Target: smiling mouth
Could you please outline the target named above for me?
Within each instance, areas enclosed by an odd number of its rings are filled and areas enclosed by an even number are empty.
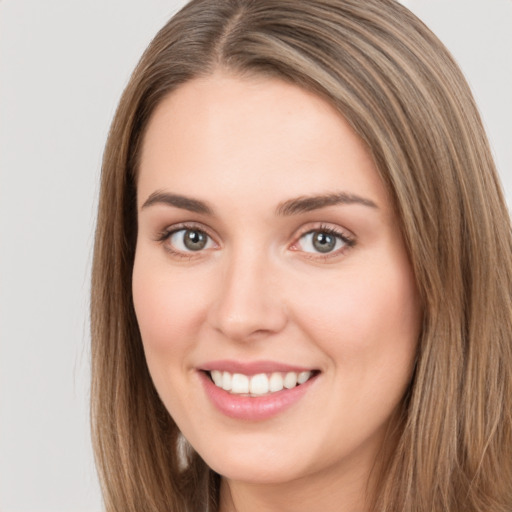
[[[261,373],[249,376],[241,373],[233,373],[226,371],[213,370],[205,372],[216,386],[228,392],[233,395],[256,397],[268,395],[279,392],[285,389],[292,389],[306,383],[320,372],[316,370],[297,372],[283,372]]]

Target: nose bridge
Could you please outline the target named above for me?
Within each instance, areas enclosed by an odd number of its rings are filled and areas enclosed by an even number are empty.
[[[281,296],[277,288],[277,269],[267,251],[260,248],[246,246],[231,249],[223,264],[220,285],[210,312],[210,321],[212,325],[226,336],[235,340],[249,340],[262,335],[274,333],[282,329],[286,323],[286,309]]]

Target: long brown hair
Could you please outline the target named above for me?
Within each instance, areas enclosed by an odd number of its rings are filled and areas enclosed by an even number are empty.
[[[150,116],[160,101],[182,83],[222,68],[239,75],[256,74],[279,77],[318,94],[334,105],[368,146],[380,172],[393,197],[425,309],[414,379],[404,400],[398,443],[383,465],[372,505],[373,512],[510,512],[512,504],[512,242],[510,222],[489,147],[475,103],[460,70],[439,40],[408,10],[393,0],[193,0],[166,24],[146,50],[123,95],[113,122],[104,156],[92,279],[92,427],[96,458],[107,512],[175,512],[215,510],[219,479],[195,453],[186,469],[180,466],[178,429],[159,399],[146,366],[132,302],[131,279],[137,230],[135,178],[141,141]]]

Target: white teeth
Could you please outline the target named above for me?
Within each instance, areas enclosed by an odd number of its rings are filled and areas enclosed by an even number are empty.
[[[274,372],[276,373],[272,373],[270,378],[269,385],[269,389],[271,392],[275,392],[280,391],[284,388],[284,383],[282,374],[280,373]]]
[[[250,382],[250,393],[256,395],[262,395],[268,393],[269,389],[269,381],[268,377],[264,374],[258,374],[251,377]]]
[[[249,377],[243,374],[235,373],[232,378],[232,383],[231,392],[235,394],[245,394],[249,393]]]
[[[304,371],[300,373],[299,374],[297,380],[298,384],[302,384],[306,382],[311,377],[312,373],[313,372],[308,371]]]
[[[297,384],[297,374],[294,372],[288,372],[285,377],[284,380],[284,387],[288,389],[290,389],[294,388]]]
[[[223,377],[222,372],[221,372],[217,370],[213,370],[211,373],[212,380],[213,380],[215,384],[219,387],[222,387],[223,379]]]
[[[226,371],[213,370],[209,373],[215,385],[234,394],[258,396],[280,391],[284,389],[291,389],[308,381],[314,374],[310,371],[304,371],[299,373],[293,372],[274,372],[270,374],[263,373],[250,376],[238,373],[232,374]]]
[[[230,391],[232,387],[232,375],[228,372],[223,372],[222,377],[222,388],[227,391]]]

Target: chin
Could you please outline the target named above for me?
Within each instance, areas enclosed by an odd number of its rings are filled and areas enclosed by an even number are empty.
[[[199,453],[208,466],[217,473],[230,480],[241,481],[253,484],[280,484],[295,480],[310,473],[312,469],[308,463],[308,457],[302,448],[283,446],[283,443],[270,444],[260,440],[252,443],[233,443],[228,446],[219,442],[214,449],[211,445],[204,451]]]
[[[230,460],[232,461],[215,461],[215,464],[209,465],[212,469],[223,477],[229,480],[244,482],[250,484],[259,485],[282,484],[294,480],[299,477],[303,476],[295,465],[289,466],[286,464],[272,465],[250,461]]]

